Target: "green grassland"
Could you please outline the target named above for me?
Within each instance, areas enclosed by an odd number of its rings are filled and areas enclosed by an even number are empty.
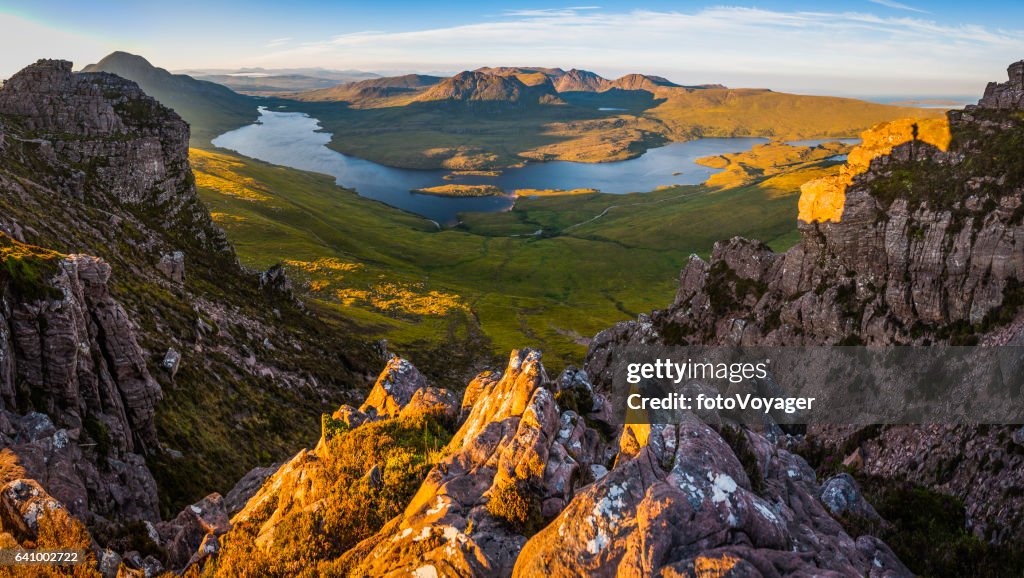
[[[368,199],[335,185],[330,177],[276,166],[225,153],[194,150],[192,157],[201,197],[234,244],[244,264],[261,269],[283,261],[316,310],[352,321],[367,339],[388,339],[391,348],[425,365],[466,365],[483,358],[504,356],[513,347],[540,346],[553,369],[582,360],[587,338],[617,322],[668,304],[675,293],[678,273],[691,253],[707,255],[716,240],[742,234],[766,240],[778,250],[795,243],[796,189],[787,194],[755,184],[729,189],[690,186],[626,195],[593,194],[521,198],[509,213],[463,214],[461,226],[439,231],[434,223]],[[826,170],[820,163],[801,170]]]

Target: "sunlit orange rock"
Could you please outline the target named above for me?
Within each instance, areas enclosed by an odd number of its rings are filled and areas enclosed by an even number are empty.
[[[853,181],[854,177],[867,171],[873,158],[889,154],[896,146],[915,140],[929,144],[943,151],[948,149],[951,140],[948,119],[904,119],[880,124],[861,134],[862,143],[850,152],[847,162],[838,175],[812,180],[801,186],[798,219],[806,223],[817,222],[839,222],[843,213],[846,189]]]

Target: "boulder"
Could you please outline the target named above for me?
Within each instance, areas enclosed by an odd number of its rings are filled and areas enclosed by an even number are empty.
[[[855,480],[850,474],[843,473],[830,478],[821,485],[820,499],[834,516],[842,516],[851,514],[855,516],[871,520],[881,520],[880,516],[862,494]]]
[[[60,515],[67,515],[64,505],[49,495],[35,480],[27,479],[19,479],[8,482],[0,490],[0,520],[3,528],[14,532],[27,539],[33,540],[38,536],[41,520],[47,516]]]
[[[267,479],[279,469],[280,464],[264,467],[257,467],[252,469],[240,480],[236,484],[228,493],[224,498],[224,508],[229,516],[233,516],[244,508],[247,502],[256,494]]]
[[[231,525],[223,499],[218,493],[208,495],[202,500],[185,508],[173,520],[157,523],[155,527],[160,539],[160,543],[167,553],[167,566],[172,569],[181,570],[201,560],[211,553],[216,552],[218,545],[217,538],[231,530]]]
[[[393,355],[377,380],[369,395],[359,410],[373,418],[382,417],[395,417],[408,405],[417,391],[427,386],[426,378],[408,361]]]
[[[157,270],[161,272],[166,278],[179,285],[184,283],[185,277],[185,254],[179,250],[171,253],[163,254],[160,259],[157,265]]]
[[[161,364],[164,370],[168,372],[172,378],[175,376],[180,366],[181,360],[181,354],[173,348],[169,348]]]

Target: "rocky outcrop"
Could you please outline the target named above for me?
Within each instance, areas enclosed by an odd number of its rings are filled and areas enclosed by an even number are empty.
[[[161,509],[172,512],[218,484],[230,484],[254,464],[255,449],[280,459],[311,429],[290,416],[308,415],[341,398],[341,384],[361,384],[362,368],[355,371],[338,344],[347,336],[327,333],[322,323],[276,293],[281,277],[261,292],[258,275],[244,271],[198,197],[188,158],[189,127],[179,116],[142,92],[136,84],[109,73],[74,73],[70,62],[43,60],[10,77],[0,89],[0,367],[0,483],[29,478],[93,531],[96,538],[137,571],[147,561],[123,550],[120,535],[142,524],[159,525]],[[187,563],[198,550],[214,547],[205,534],[178,547],[174,564]],[[164,413],[162,437],[177,449],[165,448],[157,438],[157,404]],[[277,421],[239,419],[242,414],[261,415],[273,406]]]
[[[343,424],[348,428],[353,428],[368,422],[397,417],[412,418],[421,415],[431,414],[452,422],[458,417],[458,401],[451,392],[445,389],[427,386],[426,378],[408,360],[392,355],[364,402],[358,409],[348,405],[343,405],[332,414],[332,419]]]
[[[707,568],[718,568],[720,575],[778,576],[787,575],[912,576],[884,544],[866,535],[854,541],[822,506],[814,473],[802,458],[779,448],[755,433],[743,433],[757,461],[745,468],[725,441],[709,427],[692,416],[677,426],[634,426],[623,433],[622,451],[610,473],[584,490],[554,521],[525,545],[515,568],[515,576],[606,576],[705,575]]]
[[[183,252],[179,251],[165,254],[161,256],[160,260],[157,264],[157,269],[166,277],[173,282],[179,284],[184,283],[185,277],[185,257]]]
[[[527,537],[571,501],[578,489],[593,478],[592,465],[604,467],[610,456],[606,442],[574,411],[562,411],[548,382],[538,352],[530,350],[513,351],[508,367],[501,375],[487,374],[477,379],[471,411],[448,446],[448,456],[433,469],[401,516],[386,525],[382,532],[354,549],[360,558],[355,565],[356,574],[380,576],[424,575],[467,576],[509,576]]]
[[[873,159],[870,171],[856,176],[844,192],[840,221],[800,222],[801,242],[784,254],[775,253],[759,242],[736,238],[715,244],[709,262],[693,256],[682,273],[675,304],[650,318],[654,331],[670,342],[782,345],[854,343],[932,343],[956,336],[965,344],[991,324],[996,316],[1013,316],[1002,304],[1014,301],[1013,293],[1024,278],[1024,226],[1019,219],[1023,184],[1010,165],[990,169],[1002,174],[980,175],[973,159],[993,159],[991,146],[1002,147],[1021,121],[1012,116],[1000,121],[950,113],[953,142],[948,153],[915,139],[893,148],[891,154]],[[596,352],[627,334],[637,333],[637,326],[623,326],[598,336]]]
[[[334,481],[327,465],[333,461],[331,438],[369,423],[405,418],[412,420],[430,415],[451,420],[457,413],[457,402],[448,390],[428,386],[425,377],[407,360],[393,356],[388,362],[360,410],[345,405],[326,420],[320,443],[313,450],[303,450],[279,468],[253,470],[228,495],[228,510],[238,510],[232,519],[232,524],[255,525],[254,542],[265,551],[272,552],[276,540],[288,540],[292,537],[278,535],[278,528],[290,517],[320,508],[323,500],[329,498]],[[367,479],[381,476],[378,467],[376,476],[367,475]]]
[[[198,200],[188,162],[189,127],[175,114],[147,95],[134,83],[108,73],[72,73],[72,65],[69,61],[41,60],[9,78],[0,89],[0,114],[8,116],[36,137],[37,154],[45,157],[58,155],[72,163],[69,174],[47,177],[48,184],[79,197],[98,189],[125,205],[146,207],[147,211],[158,213],[167,228],[179,227],[183,236],[190,235],[211,250],[229,251],[224,235],[213,225],[208,213]]]
[[[979,102],[977,106],[981,108],[1012,110],[1018,110],[1024,108],[1024,60],[1011,64],[1008,68],[1008,82],[1002,83],[990,82],[986,88],[983,97]]]
[[[0,322],[6,327],[0,333],[0,349],[8,353],[2,357],[6,363],[5,380],[0,381],[3,408],[14,411],[32,405],[38,411],[59,416],[58,425],[74,429],[86,428],[88,420],[99,421],[99,427],[108,431],[112,449],[123,452],[144,452],[157,446],[154,419],[156,405],[161,396],[160,387],[149,374],[143,353],[136,340],[134,329],[124,309],[110,295],[108,287],[111,271],[109,265],[94,257],[73,255],[58,261],[52,278],[42,282],[48,296],[39,300],[12,292],[4,296]]]
[[[854,478],[849,473],[842,473],[827,480],[821,485],[820,497],[821,501],[834,516],[852,515],[871,520],[879,520],[880,516],[862,494]]]
[[[207,557],[217,552],[219,548],[219,538],[231,529],[223,498],[215,493],[192,505],[188,506],[172,520],[156,524],[151,539],[166,552],[167,566],[176,569],[185,568],[199,563]]]
[[[364,403],[359,410],[372,417],[395,417],[411,402],[415,394],[427,386],[426,379],[409,361],[393,355],[385,367]]]

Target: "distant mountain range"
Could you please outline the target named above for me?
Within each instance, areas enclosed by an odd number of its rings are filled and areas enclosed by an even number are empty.
[[[478,103],[551,104],[566,104],[565,100],[558,96],[562,93],[599,93],[617,90],[656,92],[662,89],[696,90],[705,89],[726,89],[724,85],[714,84],[683,86],[659,76],[634,73],[612,80],[587,70],[538,67],[482,67],[472,71],[463,71],[449,78],[414,74],[349,82],[328,88],[306,91],[295,91],[281,96],[309,102],[347,102],[357,107],[400,106],[416,101],[425,102],[449,101]],[[247,82],[259,82],[258,78]]]
[[[279,94],[328,88],[336,86],[340,83],[349,83],[376,78],[381,78],[379,74],[358,70],[330,70],[319,68],[298,68],[270,69],[258,68],[220,69],[199,69],[178,71],[196,78],[221,84],[241,93],[262,96],[271,96]]]

